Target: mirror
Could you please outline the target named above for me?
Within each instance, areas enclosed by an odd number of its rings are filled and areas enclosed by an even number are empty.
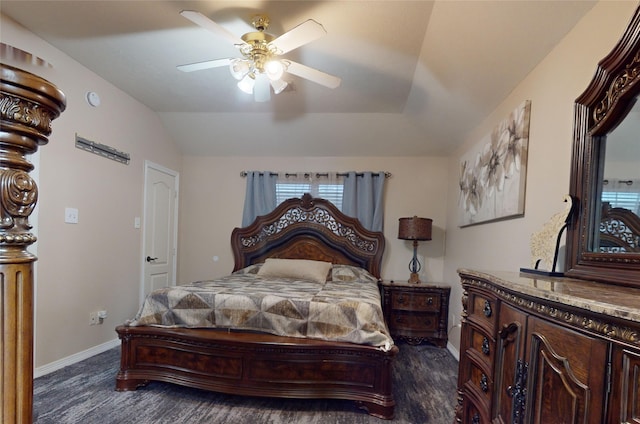
[[[620,41],[606,57],[599,62],[593,79],[585,91],[576,101],[574,108],[574,141],[573,146],[570,191],[577,208],[570,221],[567,233],[567,262],[565,275],[609,283],[640,287],[640,250],[636,250],[640,241],[640,220],[635,209],[617,199],[617,193],[627,189],[631,193],[640,193],[640,187],[631,188],[636,180],[640,184],[640,120],[636,100],[640,92],[640,7],[638,7],[631,22]]]
[[[618,126],[606,136],[605,148],[602,150],[604,163],[602,187],[599,198],[600,224],[595,230],[594,238],[595,242],[590,251],[606,253],[640,253],[640,105],[635,97],[632,101],[633,107]]]

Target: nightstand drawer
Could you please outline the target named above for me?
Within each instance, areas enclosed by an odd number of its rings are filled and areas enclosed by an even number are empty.
[[[398,329],[415,330],[421,332],[434,332],[438,330],[438,323],[439,317],[435,314],[418,314],[399,311],[395,311],[392,316],[389,324],[393,331]]]
[[[425,293],[405,292],[401,292],[393,293],[391,308],[398,310],[419,311],[436,312],[440,311],[440,293]]]

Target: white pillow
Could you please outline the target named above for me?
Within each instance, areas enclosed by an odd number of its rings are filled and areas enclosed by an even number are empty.
[[[260,269],[257,275],[264,277],[295,278],[309,280],[319,283],[325,283],[332,264],[329,262],[309,260],[299,259],[284,259],[268,258]]]

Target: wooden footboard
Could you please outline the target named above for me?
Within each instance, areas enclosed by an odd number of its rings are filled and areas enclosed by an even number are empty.
[[[132,327],[118,326],[116,330],[122,342],[121,366],[116,379],[116,391],[133,390],[152,381],[161,381],[230,394],[270,397],[295,398],[328,398],[353,400],[371,415],[385,419],[393,419],[395,403],[392,392],[392,362],[399,349],[395,346],[388,352],[369,346],[257,334],[206,329],[172,329],[153,327]]]

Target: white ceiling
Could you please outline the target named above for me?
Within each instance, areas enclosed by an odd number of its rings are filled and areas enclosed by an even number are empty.
[[[0,11],[157,112],[169,132],[185,154],[261,156],[389,156],[446,155],[460,145],[466,133],[486,117],[547,54],[596,2],[592,1],[394,1],[104,1],[59,1],[2,0]],[[232,45],[179,15],[180,10],[197,10],[239,36],[252,30],[250,20],[255,13],[267,13],[272,23],[267,31],[279,36],[309,18],[320,22],[329,34],[284,56],[342,78],[342,84],[333,90],[287,74],[292,87],[265,103],[255,103],[252,97],[241,92],[226,67],[186,73],[176,70],[176,65],[240,55]]]

